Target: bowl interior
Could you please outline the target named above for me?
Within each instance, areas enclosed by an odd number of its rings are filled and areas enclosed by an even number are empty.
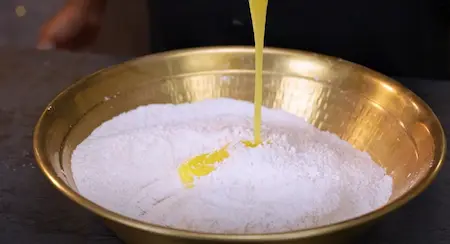
[[[279,108],[305,118],[312,124],[322,130],[333,132],[359,149],[368,152],[376,162],[383,166],[394,179],[394,188],[390,203],[407,194],[419,194],[409,190],[425,182],[426,178],[435,173],[443,156],[445,145],[442,129],[436,117],[426,104],[408,90],[385,76],[358,65],[334,58],[310,53],[273,49],[266,49],[264,68],[264,106]],[[254,72],[253,49],[229,47],[201,49],[173,52],[145,57],[103,70],[80,81],[62,93],[48,106],[35,130],[35,149],[39,162],[47,174],[60,189],[77,191],[71,174],[70,160],[73,150],[100,124],[123,112],[143,105],[155,103],[181,103],[197,101],[209,98],[226,97],[249,101],[253,100]],[[76,201],[83,205],[85,200],[77,197]]]

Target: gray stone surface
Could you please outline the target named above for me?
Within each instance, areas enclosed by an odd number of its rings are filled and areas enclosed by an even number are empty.
[[[0,49],[0,243],[29,244],[59,243],[72,244],[98,243],[113,244],[122,243],[103,224],[99,218],[73,203],[55,189],[51,185],[36,166],[32,153],[32,132],[34,125],[45,106],[56,94],[77,79],[98,69],[123,61],[124,59],[86,54],[74,54],[63,52],[4,49]],[[357,243],[372,244],[396,244],[400,243],[419,244],[427,243],[438,244],[446,244],[450,243],[450,181],[450,166],[447,161],[437,178],[427,191],[406,206],[387,217],[378,224]],[[430,104],[440,118],[445,129],[450,129],[450,95],[450,82],[415,80],[403,80],[405,84],[415,91]]]

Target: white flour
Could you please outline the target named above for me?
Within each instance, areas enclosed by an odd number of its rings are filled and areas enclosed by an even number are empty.
[[[198,154],[214,151],[229,142],[237,142],[243,139],[252,139],[252,126],[253,104],[229,99],[215,99],[192,104],[174,105],[153,105],[141,107],[118,116],[102,125],[77,147],[72,156],[72,168],[75,181],[80,193],[92,201],[111,210],[133,218],[160,225],[181,229],[215,233],[261,233],[289,231],[334,223],[367,213],[386,204],[392,192],[392,178],[366,154],[354,149],[351,145],[332,134],[320,131],[294,115],[279,110],[263,109],[263,138],[270,140],[271,144],[254,148],[246,148],[239,145],[229,151],[231,156],[221,163],[215,172],[196,180],[194,189],[184,188],[177,174],[177,167],[186,160]]]

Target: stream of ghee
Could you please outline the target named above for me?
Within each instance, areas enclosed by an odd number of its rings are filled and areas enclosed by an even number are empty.
[[[249,0],[249,4],[253,28],[255,45],[255,80],[254,103],[254,124],[254,136],[253,141],[247,140],[241,142],[247,147],[256,147],[262,143],[261,134],[261,123],[262,115],[261,111],[262,107],[263,79],[263,50],[268,0]],[[190,159],[178,167],[178,172],[181,180],[184,185],[189,188],[193,187],[193,185],[195,178],[207,175],[215,170],[215,165],[221,162],[230,156],[228,150],[229,144],[228,144],[218,150],[211,153],[202,154]]]
[[[263,82],[263,54],[264,40],[267,10],[268,0],[249,0],[250,9],[253,26],[254,37],[255,43],[255,80],[254,103],[254,144],[258,145],[262,142],[261,137],[261,110],[262,104]]]

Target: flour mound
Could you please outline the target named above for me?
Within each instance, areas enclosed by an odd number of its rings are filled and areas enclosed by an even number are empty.
[[[274,233],[321,226],[342,221],[362,215],[381,207],[388,202],[392,192],[392,178],[365,153],[355,149],[348,143],[340,139],[336,135],[318,130],[303,119],[283,111],[263,108],[263,138],[271,143],[255,148],[246,148],[237,142],[241,140],[252,140],[252,129],[253,104],[225,98],[180,105],[155,105],[143,106],[118,116],[104,123],[76,148],[72,156],[72,171],[79,192],[88,199],[108,209],[133,218],[155,224],[193,231],[215,233]],[[199,154],[216,150],[230,142],[235,145],[229,149],[230,157],[219,164],[217,169],[210,174],[196,180],[194,189],[185,189],[177,174],[177,167],[188,159]]]

